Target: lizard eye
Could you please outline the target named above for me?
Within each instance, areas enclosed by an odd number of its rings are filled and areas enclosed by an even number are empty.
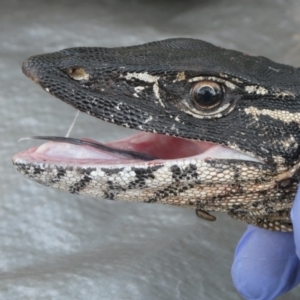
[[[203,81],[195,84],[192,88],[190,92],[190,96],[191,100],[195,106],[195,108],[197,108],[203,110],[209,110],[213,109],[217,107],[223,102],[224,94],[222,86],[214,82],[210,81]]]

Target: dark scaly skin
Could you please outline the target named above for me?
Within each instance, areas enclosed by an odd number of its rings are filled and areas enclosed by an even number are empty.
[[[106,121],[134,129],[195,140],[217,143],[259,159],[262,163],[246,161],[207,159],[204,165],[190,164],[189,167],[176,164],[167,167],[165,171],[171,173],[174,182],[168,186],[161,188],[154,185],[151,195],[142,194],[144,186],[140,184],[133,187],[141,190],[141,201],[163,203],[195,207],[199,216],[209,219],[214,219],[206,211],[224,211],[234,217],[255,225],[273,230],[292,231],[292,226],[289,214],[295,195],[299,179],[300,129],[300,69],[276,63],[266,58],[250,56],[237,51],[223,49],[202,41],[190,39],[170,39],[136,46],[116,48],[72,48],[53,53],[30,57],[23,64],[23,72],[48,92],[81,111]],[[224,107],[208,116],[191,103],[189,93],[194,84],[202,81],[216,82],[224,88]],[[80,169],[76,171],[84,180],[74,188],[55,187],[77,193],[95,195],[88,187],[94,179],[90,177],[91,171]],[[46,181],[28,171],[30,167],[23,162],[15,161],[16,166],[26,177],[52,187],[51,180]],[[197,178],[205,171],[234,174],[225,184],[214,177],[211,181]],[[112,199],[126,198],[114,182],[103,192],[104,197]],[[195,194],[195,199],[186,200],[185,193],[191,190],[202,190],[202,194]],[[143,173],[146,168],[155,178],[159,169],[156,165],[156,169],[148,167],[140,168],[139,172]],[[37,175],[46,172],[42,165],[31,166]],[[194,173],[195,180],[187,179],[187,174]],[[163,170],[165,165],[158,166]],[[60,169],[62,173],[67,170]]]

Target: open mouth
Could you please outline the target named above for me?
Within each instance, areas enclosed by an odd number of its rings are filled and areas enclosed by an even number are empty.
[[[88,139],[77,139],[62,137],[42,137],[38,136],[33,138],[41,139],[50,141],[39,146],[19,153],[14,156],[13,160],[20,159],[27,161],[54,163],[57,164],[66,164],[72,166],[81,165],[125,165],[138,164],[147,162],[149,164],[159,163],[166,160],[174,160],[192,158],[197,160],[220,159],[252,161],[262,163],[259,159],[249,156],[243,153],[224,146],[203,141],[194,141],[165,135],[143,132],[139,132],[120,140],[111,142],[104,144]]]

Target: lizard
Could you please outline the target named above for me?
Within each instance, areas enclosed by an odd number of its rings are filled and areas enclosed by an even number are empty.
[[[25,75],[37,83],[47,92],[79,110],[92,116],[117,125],[139,130],[137,134],[104,145],[92,140],[55,137],[38,137],[49,141],[43,145],[15,154],[12,161],[18,171],[26,177],[43,185],[72,193],[113,200],[139,201],[147,203],[160,203],[194,208],[198,217],[213,221],[217,218],[209,212],[214,211],[224,212],[235,218],[262,228],[283,231],[293,231],[290,214],[300,175],[300,69],[275,62],[260,56],[253,56],[233,50],[228,50],[200,40],[185,38],[174,38],[134,46],[110,48],[98,47],[81,47],[65,49],[57,52],[32,56],[24,61],[22,68]]]

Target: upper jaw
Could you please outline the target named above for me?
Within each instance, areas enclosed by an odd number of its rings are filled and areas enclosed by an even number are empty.
[[[116,142],[106,144],[112,147],[134,151],[153,156],[157,161],[177,159],[184,159],[192,157],[198,160],[215,159],[223,159],[244,160],[259,163],[264,163],[261,159],[252,154],[246,154],[242,152],[236,144],[234,147],[220,145],[229,137],[219,135],[220,143],[210,141],[211,136],[205,133],[207,129],[200,129],[195,127],[195,132],[186,130],[186,122],[182,121],[173,123],[176,119],[181,120],[181,116],[176,118],[176,111],[169,111],[167,115],[163,109],[152,104],[149,109],[139,110],[134,113],[135,102],[140,101],[139,99],[131,98],[120,101],[120,95],[114,95],[113,91],[107,91],[94,94],[98,107],[93,110],[89,111],[88,108],[81,109],[82,106],[78,98],[83,99],[84,95],[79,96],[82,91],[80,87],[80,82],[72,80],[58,67],[60,56],[65,57],[58,51],[53,59],[53,54],[49,55],[35,56],[31,57],[24,62],[22,67],[24,74],[37,83],[45,90],[78,109],[105,120],[120,125],[146,131],[155,132],[155,134],[143,131],[137,134]],[[100,151],[87,146],[79,146],[54,142],[50,142],[43,145],[36,149],[31,151],[29,156],[38,159],[61,161],[68,161],[73,164],[76,160],[77,164],[82,162],[106,164],[125,163],[139,162],[139,159],[128,159],[128,157],[120,155],[115,155],[106,151]],[[109,119],[102,110],[110,108],[112,114],[117,115],[119,109],[125,110],[122,115],[127,115],[126,110],[135,114],[135,122],[138,124],[132,124],[121,121]],[[68,91],[66,95],[62,94],[56,94],[55,87],[52,87],[49,82],[44,82],[45,71],[52,74],[53,78],[60,81],[61,89]],[[175,123],[183,138],[174,137],[171,129]],[[207,141],[195,141],[202,130],[202,138]],[[46,61],[47,69],[43,68],[43,61]],[[88,92],[93,96],[93,91]],[[121,96],[126,99],[126,94]],[[126,101],[133,104],[127,105]],[[202,120],[196,120],[199,124]],[[190,124],[189,126],[194,126],[197,124]],[[171,110],[170,106],[167,110]]]
[[[173,106],[168,101],[164,101],[165,108],[156,103],[153,94],[146,102],[117,90],[116,84],[103,86],[105,91],[94,91],[82,87],[80,82],[69,78],[60,67],[67,52],[65,50],[47,55],[35,56],[26,60],[23,65],[23,72],[30,78],[41,85],[43,89],[79,110],[106,121],[119,125],[140,130],[144,132],[123,142],[119,141],[111,144],[117,147],[127,147],[138,148],[145,143],[134,143],[134,139],[148,139],[148,145],[140,152],[153,150],[157,159],[184,159],[188,157],[196,157],[201,161],[209,158],[220,159],[229,159],[244,160],[262,163],[273,161],[269,159],[270,153],[255,155],[259,141],[246,140],[240,135],[259,137],[256,133],[257,128],[245,127],[245,124],[252,124],[252,116],[244,115],[240,118],[239,113],[244,111],[245,101],[240,101],[236,110],[231,113],[231,118],[221,118],[217,120],[204,120],[191,117]],[[64,147],[60,144],[50,144],[49,153],[54,149],[61,153]],[[161,145],[168,142],[176,141],[173,146],[167,148],[159,147],[154,151],[153,145]],[[183,145],[187,149],[194,149],[190,152],[179,153],[178,144]],[[205,152],[202,147],[209,144]],[[169,136],[175,136],[182,136],[182,139]],[[157,133],[161,134],[165,138],[160,138]],[[166,150],[163,153],[159,152],[162,148]],[[145,131],[155,133],[153,136]],[[46,155],[52,159],[54,155]],[[106,163],[111,160],[105,159]],[[194,141],[200,139],[205,141]],[[163,141],[158,144],[158,140]],[[89,149],[85,147],[80,149]]]

